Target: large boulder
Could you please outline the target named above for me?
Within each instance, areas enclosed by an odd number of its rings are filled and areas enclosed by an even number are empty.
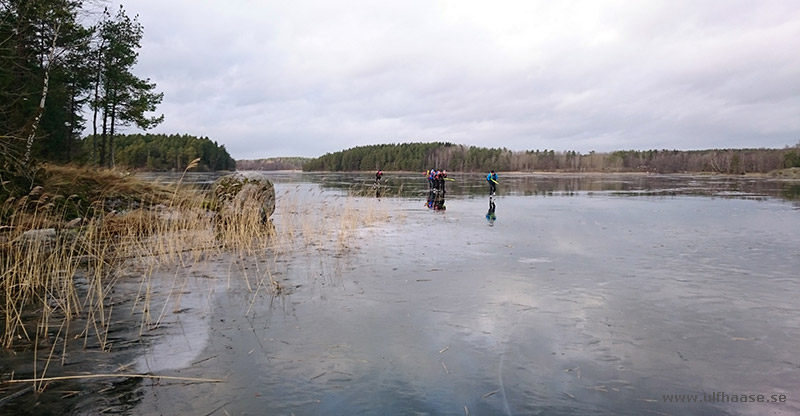
[[[224,221],[251,212],[258,212],[265,223],[275,211],[275,194],[274,185],[270,179],[265,175],[253,172],[242,173],[236,172],[219,178],[213,185],[213,194],[218,213]]]

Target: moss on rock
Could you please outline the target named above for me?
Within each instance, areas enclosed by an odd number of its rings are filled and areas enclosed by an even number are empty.
[[[275,195],[274,184],[266,175],[250,172],[246,174],[238,172],[221,177],[217,180],[212,188],[215,208],[222,218],[232,218],[232,214],[239,213],[254,208],[258,210],[264,222],[275,212]]]

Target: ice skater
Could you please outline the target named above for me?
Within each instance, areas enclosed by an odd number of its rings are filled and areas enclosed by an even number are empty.
[[[494,170],[490,170],[492,171],[487,175],[486,179],[489,184],[489,190],[490,196],[492,196],[496,194],[497,176],[496,172]]]

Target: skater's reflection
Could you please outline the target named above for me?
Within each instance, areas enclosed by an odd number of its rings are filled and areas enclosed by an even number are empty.
[[[493,226],[496,219],[496,205],[494,201],[493,197],[490,196],[489,201],[489,208],[485,216],[489,224],[489,226]]]
[[[429,189],[426,205],[429,209],[436,210],[446,210],[445,201],[445,193],[443,189]]]

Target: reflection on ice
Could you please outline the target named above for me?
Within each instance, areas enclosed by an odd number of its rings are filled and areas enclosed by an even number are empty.
[[[310,239],[315,245],[283,254],[278,260],[288,292],[276,297],[248,289],[241,279],[232,279],[222,288],[198,278],[199,287],[182,287],[180,305],[186,311],[162,322],[165,336],[153,341],[139,365],[139,371],[179,370],[183,376],[229,375],[223,384],[146,385],[133,414],[496,414],[597,415],[684,414],[799,414],[800,363],[795,353],[800,337],[796,300],[800,295],[799,212],[778,197],[782,187],[734,179],[626,177],[615,181],[602,176],[584,178],[507,175],[496,201],[502,208],[502,220],[486,227],[487,201],[483,179],[451,174],[446,211],[428,212],[425,179],[409,175],[401,197],[370,198],[346,197],[347,177],[327,174],[310,182],[309,176],[282,174],[276,188],[280,200],[295,198],[303,208],[317,202],[346,207],[372,205],[373,214],[390,220],[354,230],[355,242],[345,248],[334,236],[312,234],[318,227],[340,219],[327,209],[324,217],[302,223],[287,212],[276,213],[277,230],[297,229],[297,240]],[[667,402],[664,396],[706,392],[787,394],[787,403]],[[387,185],[402,182],[390,173],[384,175]],[[226,276],[227,271],[207,272],[210,277]],[[570,198],[551,198],[561,192]]]
[[[210,301],[209,294],[208,279],[184,278],[181,286],[176,293],[174,287],[168,290],[174,291],[166,297],[166,301],[162,306],[160,320],[154,329],[150,331],[150,342],[143,345],[142,352],[135,364],[135,370],[141,373],[154,374],[163,372],[167,370],[178,370],[189,367],[193,361],[197,360],[201,352],[206,348],[209,339]],[[219,284],[218,289],[225,289]]]
[[[696,403],[691,409],[664,402],[663,395],[713,391],[781,393],[789,391],[799,383],[793,351],[800,334],[792,303],[800,289],[788,276],[800,266],[798,256],[786,256],[786,249],[800,243],[790,224],[800,224],[796,212],[778,202],[679,197],[664,199],[583,196],[562,199],[499,195],[505,217],[490,230],[485,225],[486,198],[451,198],[445,215],[429,215],[418,199],[394,199],[395,209],[404,212],[408,221],[363,231],[360,248],[342,259],[341,276],[325,285],[308,284],[307,271],[287,278],[306,282],[277,309],[264,302],[255,312],[256,326],[244,329],[212,322],[211,334],[230,333],[230,353],[212,340],[204,354],[233,372],[221,396],[255,398],[232,402],[224,408],[230,413],[363,414],[486,414],[739,414],[800,411],[796,403],[737,406],[729,403]],[[227,322],[243,312],[239,303],[224,299],[215,309]],[[153,409],[169,409],[169,403],[155,399],[147,403]],[[300,255],[290,262],[304,263]]]

